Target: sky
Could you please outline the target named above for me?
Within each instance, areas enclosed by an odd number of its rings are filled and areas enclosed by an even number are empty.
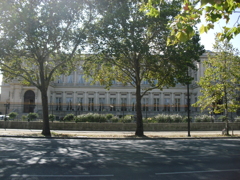
[[[220,20],[219,22],[215,23],[215,26],[213,30],[209,30],[208,33],[205,33],[200,35],[201,39],[201,44],[204,45],[206,50],[210,50],[214,49],[212,47],[215,42],[215,33],[220,32],[222,32],[222,28],[220,27],[226,26],[226,22],[225,20]],[[235,13],[234,13],[230,16],[230,20],[228,24],[227,25],[229,27],[233,27],[233,26],[237,21],[237,19],[239,24],[240,24],[240,18],[238,21],[238,17],[240,16],[240,9],[237,9]],[[234,48],[238,49],[240,52],[240,34],[236,36],[230,41]],[[201,23],[196,26],[199,28],[201,27],[202,23]],[[202,22],[204,23],[204,18],[202,18]]]

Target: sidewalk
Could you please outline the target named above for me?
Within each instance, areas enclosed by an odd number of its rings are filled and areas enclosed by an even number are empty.
[[[190,133],[191,137],[188,137],[188,132],[186,131],[146,131],[144,132],[145,138],[229,138],[231,137],[240,138],[240,130],[235,130],[237,131],[229,131],[230,136],[223,136],[221,131],[190,131]],[[52,137],[67,138],[138,138],[133,134],[136,132],[130,131],[77,131],[55,130],[51,130],[52,136]],[[45,137],[41,135],[41,130],[27,129],[5,129],[1,128],[0,131],[0,137]]]

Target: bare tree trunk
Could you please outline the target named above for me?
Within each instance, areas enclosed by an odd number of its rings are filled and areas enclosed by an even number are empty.
[[[46,90],[42,90],[41,92],[42,102],[43,118],[43,125],[42,134],[45,136],[51,136],[49,121],[48,112],[48,98]]]
[[[135,134],[137,136],[144,136],[143,123],[142,117],[141,104],[141,97],[140,86],[137,86],[136,91],[136,113],[137,117],[136,124],[137,126]]]

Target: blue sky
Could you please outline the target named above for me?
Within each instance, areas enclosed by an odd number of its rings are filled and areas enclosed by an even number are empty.
[[[220,27],[226,26],[226,22],[225,20],[220,20],[219,22],[215,23],[215,26],[213,30],[208,31],[208,33],[205,33],[200,35],[201,39],[201,44],[204,45],[206,50],[212,50],[212,45],[214,44],[215,40],[215,33],[220,32],[222,32],[222,28]],[[235,25],[239,23],[240,24],[240,18],[238,22],[238,23],[236,23],[240,14],[240,9],[237,9],[235,13],[234,13],[230,16],[230,20],[228,24],[227,25],[229,27],[233,27],[234,23]],[[239,50],[240,52],[240,34],[236,36],[230,41],[232,43],[233,47]],[[202,24],[201,22],[197,27],[199,28]],[[202,18],[202,22],[204,23],[204,18]]]

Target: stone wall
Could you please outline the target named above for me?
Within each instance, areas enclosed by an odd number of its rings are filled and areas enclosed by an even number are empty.
[[[67,123],[59,122],[50,122],[50,126],[51,130],[69,130],[90,131],[135,131],[136,129],[136,124],[134,123],[81,123],[65,122]],[[147,123],[149,124],[144,124],[144,130],[147,131],[186,131],[187,129],[187,123]],[[12,121],[0,121],[0,128],[21,129],[42,129],[42,122],[32,122]],[[191,123],[191,130],[194,131],[217,131],[221,130],[225,127],[225,123]],[[229,123],[230,127],[230,130],[240,130],[240,123]]]

